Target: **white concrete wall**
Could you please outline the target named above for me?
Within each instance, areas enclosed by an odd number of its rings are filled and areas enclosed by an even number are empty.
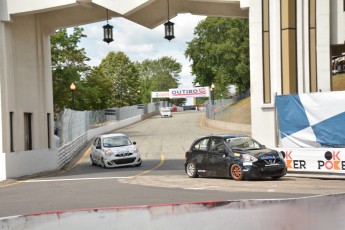
[[[15,230],[13,229],[58,230],[72,229],[93,230],[113,229],[168,230],[188,230],[193,229],[204,230],[215,229],[219,230],[224,229],[235,229],[276,230],[285,229],[289,230],[306,229],[310,230],[339,229],[344,229],[343,216],[345,209],[345,194],[336,194],[325,196],[317,196],[306,198],[291,199],[226,201],[176,204],[143,206],[135,207],[105,208],[82,210],[66,211],[0,218],[0,229]]]
[[[251,114],[252,134],[253,138],[266,145],[271,147],[275,147],[275,139],[274,106],[274,95],[276,91],[280,89],[279,83],[280,73],[280,68],[277,62],[281,60],[277,58],[272,59],[271,66],[273,68],[271,73],[272,79],[272,104],[263,104],[263,68],[262,37],[262,14],[261,1],[250,1],[249,18],[250,54],[250,70],[251,74],[250,78],[251,82]],[[279,57],[280,47],[280,38],[279,16],[275,25],[272,21],[270,25],[270,30],[272,30],[270,34],[270,39],[272,46],[270,56]],[[269,1],[273,4],[270,5],[270,11],[273,15],[271,16],[277,15],[277,10],[278,6],[273,1]]]
[[[9,113],[13,111],[14,151],[24,151],[24,113],[32,113],[32,145],[33,149],[48,149],[47,113],[51,114],[51,128],[53,125],[52,83],[49,55],[50,51],[44,47],[49,47],[49,36],[43,32],[40,26],[40,22],[35,15],[17,17],[14,18],[15,23],[3,23],[6,32],[4,42],[4,55],[6,68],[3,78],[1,79],[2,113],[3,118],[2,131],[8,134],[2,136],[4,142],[3,147],[3,152],[10,152],[10,137],[9,139],[10,128]],[[53,130],[51,129],[50,135],[51,139],[50,142],[53,143]]]
[[[43,0],[45,1],[37,0],[24,0],[26,1],[18,0],[7,0],[8,12],[10,14],[25,14],[43,12],[48,10],[65,8],[72,5],[77,5],[78,0],[58,0],[60,1],[52,0]],[[83,0],[79,1],[82,2]]]
[[[6,178],[15,178],[24,176],[31,175],[42,172],[46,172],[56,170],[58,169],[57,163],[58,149],[49,149],[45,150],[39,150],[29,151],[10,153],[5,153],[6,167]],[[1,182],[1,177],[0,180]]]
[[[345,17],[344,4],[343,0],[332,0],[331,3],[331,25],[330,23],[331,29],[331,43],[332,45],[339,44],[344,44],[345,42]]]
[[[316,31],[317,35],[316,42],[317,40],[317,45],[316,49],[317,53],[317,72],[318,88],[323,92],[331,91],[331,84],[330,86],[331,81],[330,76],[331,78],[331,66],[330,33],[330,27],[331,23],[330,18],[330,1],[318,0],[315,2],[317,3],[316,8],[317,17],[316,21],[317,25]],[[345,30],[345,26],[344,28],[341,30]]]

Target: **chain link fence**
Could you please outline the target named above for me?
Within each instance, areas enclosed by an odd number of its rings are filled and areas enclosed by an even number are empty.
[[[229,116],[232,105],[238,101],[245,98],[250,96],[250,91],[248,90],[247,92],[239,96],[236,96],[230,99],[213,100],[210,100],[205,103],[205,107],[206,115],[207,119],[222,121],[231,122],[231,116]]]
[[[95,128],[101,127],[109,124],[113,122],[116,122],[134,117],[146,114],[155,112],[159,112],[159,108],[168,106],[168,103],[164,101],[152,103],[130,106],[118,108],[114,108],[98,111],[75,111],[68,109],[61,112],[57,117],[55,124],[55,133],[59,138],[59,146],[63,146],[79,138],[83,135],[89,130]]]

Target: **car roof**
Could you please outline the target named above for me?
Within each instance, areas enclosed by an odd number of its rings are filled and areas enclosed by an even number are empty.
[[[244,137],[249,137],[248,135],[240,134],[211,134],[211,135],[200,137],[197,139],[208,137],[217,137],[226,138],[224,139],[229,138]]]
[[[126,137],[128,136],[122,133],[113,133],[111,134],[107,134],[101,135],[98,137],[104,138],[111,137],[126,136]]]

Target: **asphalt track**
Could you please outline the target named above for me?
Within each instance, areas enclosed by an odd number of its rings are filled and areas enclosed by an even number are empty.
[[[131,139],[136,142],[143,159],[143,164],[139,167],[127,167],[111,169],[105,169],[95,166],[91,166],[88,156],[91,142],[81,151],[73,163],[58,172],[45,173],[34,177],[21,178],[17,180],[10,180],[0,183],[0,217],[25,214],[53,212],[64,210],[110,207],[137,206],[163,204],[246,199],[284,199],[345,192],[345,180],[312,178],[304,176],[289,175],[279,180],[236,181],[222,178],[200,178],[192,179],[187,177],[184,171],[184,154],[196,137],[213,133],[225,133],[221,130],[213,130],[202,126],[203,113],[194,111],[175,113],[172,118],[163,118],[156,116],[144,121],[116,131],[127,134]]]

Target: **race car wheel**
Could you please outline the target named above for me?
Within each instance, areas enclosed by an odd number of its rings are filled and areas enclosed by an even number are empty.
[[[101,167],[106,168],[106,165],[103,158],[101,158]]]
[[[93,166],[97,165],[96,164],[93,159],[92,155],[90,154],[91,165]]]
[[[243,171],[241,167],[237,164],[233,164],[230,169],[230,173],[233,179],[236,180],[242,180],[243,178]]]
[[[186,166],[186,171],[188,176],[192,178],[197,178],[198,176],[196,169],[195,164],[190,162],[190,164],[189,162]]]

